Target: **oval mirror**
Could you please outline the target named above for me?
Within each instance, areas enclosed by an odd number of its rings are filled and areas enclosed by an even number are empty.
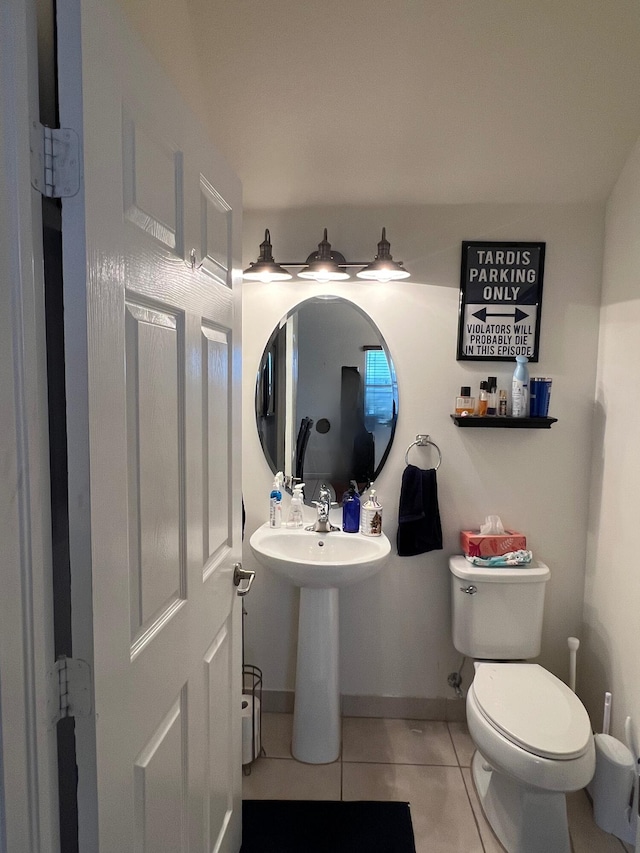
[[[386,344],[374,323],[360,308],[345,299],[314,297],[301,303],[282,319],[268,341],[259,367],[256,389],[256,415],[258,432],[267,462],[274,473],[278,471],[305,483],[305,503],[316,499],[319,485],[326,482],[338,503],[354,479],[362,493],[376,479],[383,467],[392,445],[398,414],[398,395],[395,371]]]

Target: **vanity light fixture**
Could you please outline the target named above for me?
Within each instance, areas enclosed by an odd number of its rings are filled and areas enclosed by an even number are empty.
[[[323,239],[318,245],[318,250],[310,254],[304,262],[291,262],[280,264],[276,263],[273,256],[269,230],[265,229],[265,239],[260,245],[260,254],[257,261],[251,263],[249,267],[243,274],[244,279],[266,282],[283,281],[293,278],[285,267],[301,267],[297,277],[323,283],[350,279],[350,275],[347,269],[358,267],[362,268],[355,274],[361,279],[384,282],[409,278],[410,274],[403,266],[402,262],[394,261],[390,252],[390,245],[386,237],[386,229],[382,228],[382,237],[378,244],[376,257],[372,262],[348,262],[343,254],[333,249],[327,238],[327,230],[325,227]]]
[[[265,229],[265,240],[260,244],[260,253],[257,262],[251,262],[250,267],[243,272],[243,277],[248,280],[258,280],[266,283],[276,281],[282,281],[291,279],[292,275],[275,262],[273,256],[269,230]]]

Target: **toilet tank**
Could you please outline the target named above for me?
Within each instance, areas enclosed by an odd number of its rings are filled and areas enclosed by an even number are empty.
[[[501,660],[521,660],[535,657],[540,653],[545,587],[550,575],[550,569],[542,562],[533,561],[526,567],[487,568],[475,566],[463,556],[453,556],[449,562],[451,577],[453,642],[456,649],[464,655],[478,659]]]

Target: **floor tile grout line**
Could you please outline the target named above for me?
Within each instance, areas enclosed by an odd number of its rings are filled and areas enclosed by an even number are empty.
[[[282,761],[289,761],[298,763],[310,768],[317,767],[331,766],[333,764],[340,764],[342,768],[346,764],[357,764],[366,765],[377,764],[387,766],[402,766],[421,767],[459,769],[469,769],[468,765],[433,763],[396,760],[349,759],[340,758],[326,764],[311,764],[304,762],[299,762],[292,756],[270,756],[266,755],[261,757],[265,760]]]
[[[451,733],[451,729],[449,727],[449,723],[447,723],[447,733],[449,736],[449,740],[458,764],[458,767],[460,767],[460,757],[456,748],[456,744]]]
[[[457,768],[463,767],[467,766],[456,763],[436,763],[396,760],[387,760],[360,758],[358,759],[343,759],[343,764],[376,764],[392,766],[393,765],[407,766],[443,768]]]
[[[460,758],[458,752],[456,748],[455,741],[452,735],[449,723],[447,722],[446,726],[448,735],[456,758],[457,764],[459,767],[463,765],[460,764]]]
[[[480,828],[479,821],[474,808],[470,792],[467,786],[466,780],[465,780],[462,765],[459,769],[462,782],[476,828],[476,829],[482,850],[486,853],[486,849]],[[473,786],[473,779],[471,779],[471,783]]]

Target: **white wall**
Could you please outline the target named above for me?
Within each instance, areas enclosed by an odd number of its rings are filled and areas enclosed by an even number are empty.
[[[607,205],[599,354],[594,420],[594,457],[584,615],[584,646],[581,681],[592,719],[600,726],[604,690],[613,692],[612,734],[623,739],[623,719],[630,714],[640,734],[640,581],[637,563],[638,545],[636,540],[640,516],[640,450],[638,446],[638,424],[640,416],[640,397],[635,383],[640,381],[640,140],[629,158]]]
[[[377,577],[340,593],[342,690],[344,694],[435,698],[453,696],[445,679],[461,660],[450,639],[449,555],[459,552],[459,529],[477,526],[489,512],[500,514],[506,525],[525,532],[535,556],[550,565],[541,662],[565,679],[568,672],[566,636],[580,634],[582,613],[604,215],[600,205],[491,205],[410,207],[249,212],[245,217],[244,264],[255,258],[266,227],[270,228],[276,260],[306,257],[327,225],[331,244],[352,259],[373,256],[382,224],[386,226],[393,256],[405,262],[413,277],[407,282],[382,285],[349,282],[333,287],[297,281],[275,284],[243,284],[243,486],[247,517],[244,563],[259,572],[253,593],[247,601],[246,658],[263,669],[266,690],[293,689],[298,592],[256,564],[246,541],[255,528],[266,520],[271,474],[261,452],[254,417],[254,383],[261,352],[278,320],[295,304],[315,292],[335,292],[366,309],[387,340],[398,374],[400,403],[398,427],[393,450],[376,485],[383,500],[385,533],[395,542],[399,490],[406,449],[417,433],[429,433],[441,448],[444,462],[437,476],[445,549],[415,558],[393,558]],[[560,419],[550,430],[458,429],[450,419],[454,398],[464,383],[477,389],[480,379],[497,373],[500,387],[506,387],[513,368],[506,362],[456,362],[461,240],[469,239],[547,241],[539,363],[534,372],[554,377],[550,414]],[[412,449],[411,462],[426,466],[433,460],[425,449]]]

